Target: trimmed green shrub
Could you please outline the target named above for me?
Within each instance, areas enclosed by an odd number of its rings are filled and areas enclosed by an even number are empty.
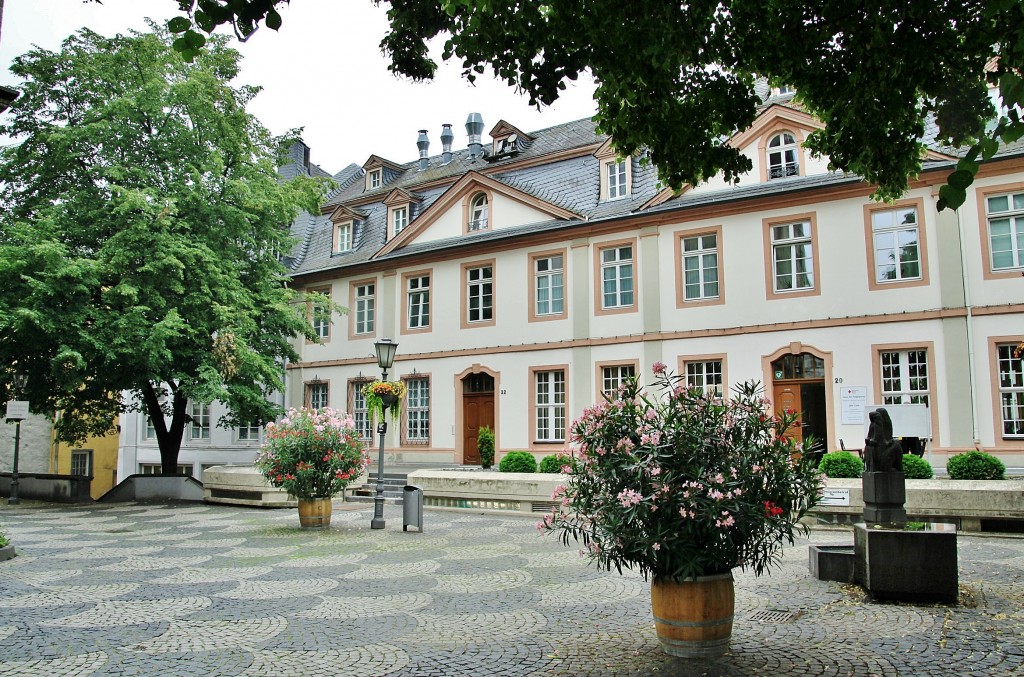
[[[569,464],[571,460],[569,456],[562,454],[553,454],[544,457],[539,463],[539,473],[560,473],[563,466]]]
[[[484,469],[490,469],[493,465],[495,453],[495,440],[493,430],[488,426],[480,426],[478,433],[478,450],[481,460],[481,464]]]
[[[535,458],[531,453],[524,451],[512,451],[505,455],[501,460],[499,467],[501,472],[509,472],[532,473],[537,472],[537,462]]]
[[[858,478],[862,476],[864,469],[863,461],[857,456],[848,451],[836,451],[825,454],[822,458],[818,467],[820,471],[830,478]]]
[[[1,529],[0,532],[0,547],[6,547],[9,543],[9,542],[5,534]]]
[[[902,458],[902,467],[906,479],[931,479],[934,474],[931,465],[924,459],[913,454],[904,454]]]
[[[947,471],[950,478],[956,480],[1000,480],[1005,479],[1005,466],[1000,460],[989,454],[978,451],[971,451],[951,457],[947,462]]]

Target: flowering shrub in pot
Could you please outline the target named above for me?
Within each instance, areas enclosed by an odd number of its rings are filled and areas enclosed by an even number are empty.
[[[401,399],[406,393],[407,389],[405,384],[400,381],[384,381],[376,380],[365,385],[362,390],[370,416],[382,422],[386,412],[390,412],[392,420],[397,420],[400,414]]]
[[[320,511],[326,510],[327,523],[330,515],[330,498],[342,491],[348,483],[358,477],[370,461],[350,415],[330,409],[291,408],[279,422],[267,424],[266,440],[257,458],[255,465],[273,486],[283,488],[299,500],[301,518],[303,501],[320,500]]]
[[[780,560],[783,541],[793,544],[795,533],[808,531],[799,521],[819,499],[823,480],[808,452],[811,442],[796,443],[783,434],[797,419],[795,412],[772,413],[758,383],[741,383],[731,398],[724,401],[699,389],[689,389],[659,362],[655,366],[655,393],[643,394],[635,380],[625,384],[606,401],[586,409],[571,427],[572,458],[565,483],[553,496],[561,504],[538,525],[542,529],[556,532],[567,545],[570,538],[582,544],[589,557],[604,569],[633,569],[652,579],[652,599],[659,584],[674,584],[706,577],[727,581],[728,629],[731,633],[732,597],[731,569],[738,567],[760,575]],[[661,636],[664,649],[676,655],[714,655],[726,650],[728,634],[724,638],[694,639]],[[654,599],[656,621],[658,617],[658,599]],[[665,626],[690,624],[686,620]]]

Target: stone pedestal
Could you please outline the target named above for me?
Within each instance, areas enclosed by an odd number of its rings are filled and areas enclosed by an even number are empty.
[[[848,583],[855,583],[855,552],[853,547],[849,545],[810,545],[809,550],[809,569],[812,576],[819,580],[827,580]]]
[[[876,528],[872,525],[856,524],[854,528],[855,572],[856,582],[863,586],[874,599],[927,603],[942,603],[955,604],[958,599],[957,533],[954,524],[928,524],[924,530],[914,531],[892,528]]]
[[[905,477],[903,471],[878,471],[874,472],[865,472],[863,476],[864,520],[866,524],[900,524],[906,522],[906,512],[904,506],[906,499]]]

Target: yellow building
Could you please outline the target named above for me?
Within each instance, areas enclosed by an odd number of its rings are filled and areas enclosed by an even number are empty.
[[[90,436],[80,445],[71,445],[53,440],[53,452],[50,465],[51,471],[57,474],[68,474],[93,476],[90,492],[92,498],[97,499],[116,485],[118,481],[117,472],[118,443],[119,435],[113,431],[103,436]]]

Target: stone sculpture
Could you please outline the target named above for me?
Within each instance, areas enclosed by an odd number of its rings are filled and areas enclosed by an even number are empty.
[[[888,472],[897,471],[902,472],[902,457],[903,453],[901,444],[893,438],[893,427],[891,419],[887,411],[883,407],[869,413],[869,429],[864,450],[866,472]]]

